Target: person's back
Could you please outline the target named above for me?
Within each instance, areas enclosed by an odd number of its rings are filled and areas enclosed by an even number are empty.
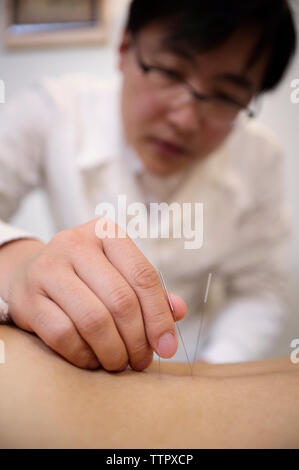
[[[129,370],[117,374],[104,371],[86,371],[72,366],[48,349],[38,338],[8,326],[0,326],[0,336],[5,344],[6,363],[0,365],[1,396],[0,405],[0,448],[60,448],[143,449],[266,448],[299,448],[299,398],[298,394],[299,376],[298,365],[292,364],[289,358],[285,358],[238,364],[212,365],[195,365],[192,378],[187,364],[161,363],[160,370],[157,361],[143,373]]]

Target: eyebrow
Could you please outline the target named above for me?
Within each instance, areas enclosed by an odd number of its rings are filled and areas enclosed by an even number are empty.
[[[195,59],[195,55],[188,51],[185,47],[181,46],[177,43],[168,40],[168,38],[165,38],[162,42],[161,46],[161,50],[172,53],[190,62],[194,63]]]
[[[225,73],[223,74],[219,74],[215,76],[216,79],[220,79],[228,81],[246,90],[252,91],[254,90],[254,86],[253,84],[246,76],[237,74],[229,73]]]
[[[167,37],[162,41],[162,45],[161,50],[172,53],[177,55],[183,59],[193,64],[197,61],[195,55],[190,52],[184,47],[177,43],[169,41]],[[254,91],[254,85],[251,80],[248,79],[245,75],[230,73],[225,73],[221,74],[218,74],[213,78],[225,80],[239,87],[248,91]]]

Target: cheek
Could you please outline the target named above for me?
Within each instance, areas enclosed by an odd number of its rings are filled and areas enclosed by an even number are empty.
[[[206,125],[200,134],[198,138],[198,142],[201,149],[205,154],[214,150],[227,138],[231,131],[231,127],[223,127],[221,128],[210,125]]]
[[[157,126],[163,114],[161,107],[151,94],[143,90],[141,93],[135,92],[134,95],[134,103],[131,117],[131,121],[139,135],[139,137],[150,134]]]
[[[136,135],[144,132],[149,133],[151,130],[150,126],[155,124],[158,119],[163,115],[163,109],[151,91],[146,89],[145,86],[138,81],[131,80],[124,84],[123,91],[123,115],[126,127],[130,127],[130,133]]]
[[[153,122],[160,117],[163,111],[159,103],[151,93],[143,90],[137,98],[136,106],[138,115],[140,122],[147,124]]]

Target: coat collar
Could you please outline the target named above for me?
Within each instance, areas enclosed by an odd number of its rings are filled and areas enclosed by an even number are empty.
[[[83,109],[83,117],[80,121],[80,127],[79,131],[82,137],[82,142],[76,160],[76,164],[79,169],[83,171],[88,171],[104,165],[112,161],[119,153],[124,143],[123,129],[121,121],[120,98],[120,85],[118,80],[111,83],[103,82],[99,82],[99,87],[95,92],[91,92],[86,100],[84,96],[81,98],[84,100]]]

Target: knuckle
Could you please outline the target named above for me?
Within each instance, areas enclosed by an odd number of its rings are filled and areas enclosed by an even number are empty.
[[[37,274],[41,275],[39,274],[46,272],[47,274],[55,269],[57,265],[57,263],[52,257],[45,253],[38,257],[34,265],[36,270]]]
[[[133,268],[131,273],[131,277],[135,285],[140,288],[145,289],[157,288],[159,285],[159,278],[158,274],[154,268],[150,264],[144,263],[138,263]]]
[[[134,363],[138,362],[139,363],[149,355],[150,355],[152,351],[150,346],[148,342],[144,341],[145,342],[138,343],[134,346],[130,352],[130,358]]]
[[[68,245],[70,248],[75,249],[81,246],[82,244],[82,238],[78,231],[72,230],[68,230],[65,235],[65,241]]]
[[[47,328],[49,325],[48,315],[47,315],[41,310],[37,310],[35,314],[33,315],[34,327],[37,328],[37,326],[43,327],[47,327],[45,328],[47,331]]]
[[[167,311],[163,310],[158,310],[154,309],[151,316],[148,319],[148,323],[150,326],[150,328],[155,327],[155,330],[162,329],[170,329],[170,325],[172,324],[171,319],[169,322],[168,320]]]
[[[95,356],[94,354],[89,348],[85,347],[81,347],[73,352],[71,356],[72,358],[72,362],[79,367],[84,368],[88,368],[89,365],[91,361]]]
[[[153,320],[156,324],[157,319],[158,321],[161,320],[161,321],[164,320],[165,322],[165,312],[166,314],[165,310],[155,310],[152,315],[153,319]]]
[[[123,287],[119,287],[112,290],[111,297],[114,311],[116,312],[119,317],[126,316],[136,309],[138,303],[137,299],[134,294],[130,292],[130,290]]]
[[[81,244],[81,237],[79,233],[75,230],[73,229],[68,229],[70,230],[66,230],[56,233],[58,234],[55,234],[50,243],[59,247],[63,245],[68,245],[72,250]]]
[[[55,261],[45,253],[43,253],[32,263],[28,271],[27,276],[27,280],[29,284],[34,285],[40,284],[45,274],[48,276],[55,270]]]
[[[153,353],[149,354],[148,354],[145,356],[140,360],[133,362],[131,360],[130,364],[133,369],[140,371],[145,369],[148,367],[149,367],[153,360]]]
[[[108,371],[120,371],[125,369],[128,365],[128,358],[124,358],[123,354],[122,356],[116,356],[110,359],[109,363],[106,364],[104,368]]]
[[[108,329],[109,325],[109,321],[108,316],[102,313],[101,314],[93,310],[92,311],[88,311],[82,315],[82,317],[80,320],[80,326],[82,330],[87,336],[91,335],[104,333]]]
[[[62,351],[66,348],[66,344],[69,344],[71,337],[73,336],[74,330],[73,326],[70,324],[62,324],[64,325],[59,325],[55,326],[51,325],[51,329],[49,331],[49,337],[50,345],[55,349],[58,351]]]
[[[68,231],[59,231],[61,232],[57,232],[52,238],[49,243],[49,245],[57,245],[59,246],[64,243],[65,239],[66,239],[66,235]]]

